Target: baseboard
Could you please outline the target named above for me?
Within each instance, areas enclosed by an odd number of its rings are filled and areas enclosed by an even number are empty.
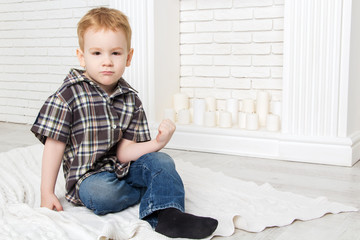
[[[353,166],[360,158],[360,133],[348,138],[328,137],[314,137],[294,136],[283,134],[278,132],[258,131],[248,131],[240,129],[210,128],[188,125],[186,126],[178,126],[177,129],[167,147],[168,148],[216,153],[273,159],[311,163],[332,165],[345,166]]]

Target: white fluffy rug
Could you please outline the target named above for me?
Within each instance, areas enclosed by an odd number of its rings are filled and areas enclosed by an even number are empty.
[[[97,216],[84,207],[75,207],[64,200],[64,179],[61,171],[57,182],[56,193],[64,207],[63,213],[40,208],[40,181],[42,145],[36,145],[29,147],[15,149],[5,153],[0,153],[0,239],[114,239],[118,240],[129,239],[168,239],[152,230],[148,223],[138,219],[138,205],[119,213],[102,216]],[[322,217],[326,213],[336,213],[358,210],[355,208],[338,203],[330,202],[324,197],[313,199],[287,192],[278,191],[268,184],[259,186],[254,183],[242,181],[228,177],[221,173],[215,173],[207,169],[201,168],[175,158],[178,170],[184,182],[186,190],[186,211],[197,215],[210,216],[219,220],[219,226],[213,235],[228,236],[233,234],[235,228],[253,232],[260,232],[267,227],[288,225],[297,219],[304,221]]]

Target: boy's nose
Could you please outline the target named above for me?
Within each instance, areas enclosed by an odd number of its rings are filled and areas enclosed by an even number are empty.
[[[113,64],[112,60],[109,56],[105,56],[105,58],[103,60],[103,65],[106,66],[112,66]]]

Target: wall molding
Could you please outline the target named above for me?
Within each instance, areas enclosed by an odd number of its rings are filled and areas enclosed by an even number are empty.
[[[190,126],[177,126],[177,129],[167,147],[175,149],[199,151],[215,153],[274,159],[281,160],[302,162],[343,166],[351,166],[356,163],[359,158],[360,140],[360,132],[353,138],[344,138],[334,137],[330,138],[320,137],[316,138],[312,137],[300,137],[263,131],[249,131],[238,129],[209,128],[189,125]],[[156,128],[154,128],[152,136],[156,136]]]

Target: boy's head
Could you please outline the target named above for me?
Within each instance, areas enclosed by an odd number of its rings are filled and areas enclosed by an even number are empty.
[[[81,50],[84,50],[84,38],[85,32],[91,28],[96,31],[103,30],[107,30],[116,31],[120,30],[124,31],[127,43],[127,50],[130,51],[131,47],[131,36],[132,32],[127,16],[120,11],[119,10],[102,7],[96,8],[91,10],[85,15],[81,19],[78,24],[77,32],[78,36],[79,46]]]
[[[131,61],[133,54],[133,50],[130,45],[131,39],[131,29],[126,16],[118,10],[101,7],[91,10],[82,18],[78,24],[78,32],[80,49],[76,51],[80,65],[85,68],[85,75],[91,80],[95,82],[109,94],[111,94],[117,85],[118,81],[122,76],[126,67],[130,66]]]

